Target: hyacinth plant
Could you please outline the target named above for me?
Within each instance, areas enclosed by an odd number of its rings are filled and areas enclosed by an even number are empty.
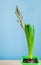
[[[18,18],[17,22],[18,22],[24,31],[26,36],[27,43],[28,47],[28,56],[31,60],[33,56],[33,51],[34,39],[34,26],[32,26],[29,24],[23,24],[23,18],[22,14],[19,9],[17,5],[16,8],[15,13]]]

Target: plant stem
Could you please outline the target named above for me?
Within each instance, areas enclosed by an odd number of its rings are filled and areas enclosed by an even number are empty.
[[[32,58],[32,54],[33,50],[34,49],[28,48],[28,55],[31,60]]]

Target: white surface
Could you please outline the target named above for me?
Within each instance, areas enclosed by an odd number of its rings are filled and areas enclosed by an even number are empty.
[[[21,61],[19,60],[0,60],[0,65],[21,65]]]

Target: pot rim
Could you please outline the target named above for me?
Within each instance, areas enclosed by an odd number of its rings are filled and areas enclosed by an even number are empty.
[[[39,58],[38,56],[34,56],[32,57],[38,59],[38,62],[36,63],[23,63],[23,59],[26,58],[28,58],[28,56],[22,56],[21,60],[21,64],[39,64],[40,63]]]

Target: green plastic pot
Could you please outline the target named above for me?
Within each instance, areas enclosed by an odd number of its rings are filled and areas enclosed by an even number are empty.
[[[25,58],[26,59],[29,57],[27,56],[22,56],[21,63],[23,65],[40,65],[40,62],[38,57],[36,56],[34,56],[32,57],[38,59],[38,62],[36,63],[23,63],[23,59]]]

